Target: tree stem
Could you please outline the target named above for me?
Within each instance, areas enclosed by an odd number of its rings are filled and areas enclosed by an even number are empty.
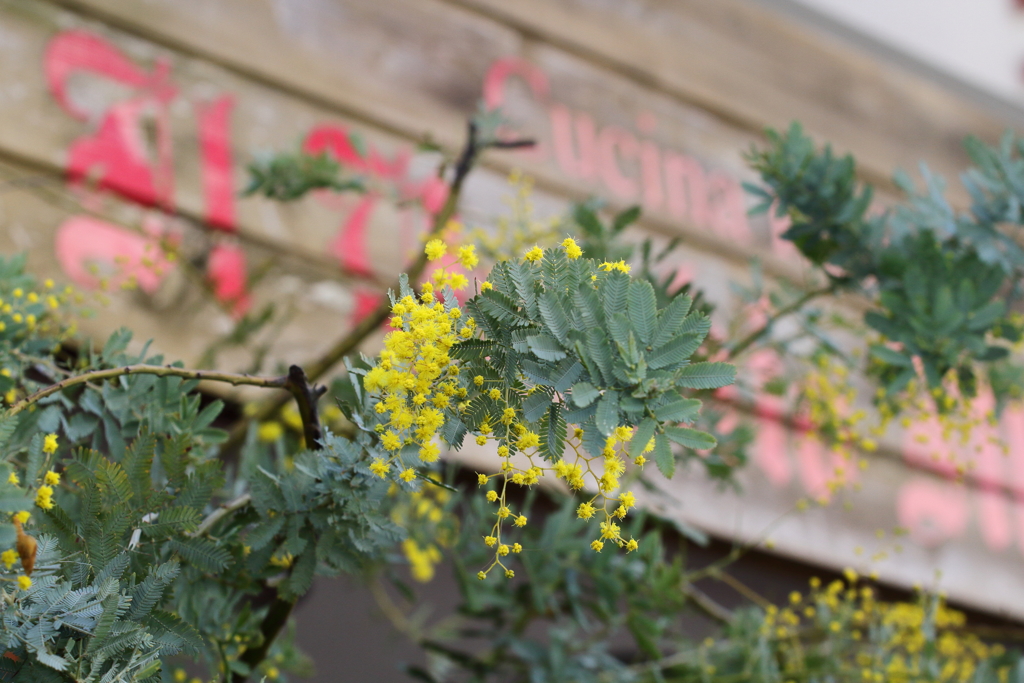
[[[287,387],[295,397],[299,407],[307,448],[311,450],[323,450],[324,446],[317,408],[317,401],[326,389],[310,382],[303,370],[296,365],[292,365],[289,370]],[[250,675],[266,657],[274,641],[287,622],[298,599],[282,597],[279,589],[275,588],[275,595],[260,625],[262,640],[258,646],[246,650],[238,660],[250,667]],[[244,683],[250,676],[236,673],[232,679],[233,683]],[[307,547],[305,552],[316,552],[315,547]]]

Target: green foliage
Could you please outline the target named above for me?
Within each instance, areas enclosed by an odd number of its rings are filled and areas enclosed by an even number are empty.
[[[274,473],[261,468],[249,483],[252,489],[252,508],[247,514],[235,517],[218,529],[218,536],[238,537],[248,553],[242,569],[255,580],[267,580],[279,574],[282,563],[293,568],[282,586],[283,593],[290,598],[301,596],[309,587],[318,564],[320,573],[358,573],[382,557],[385,550],[403,537],[402,531],[388,519],[386,506],[388,483],[370,474],[366,466],[365,444],[329,434],[322,450],[304,451],[296,456],[292,470]]]
[[[575,519],[571,501],[567,502],[545,518],[544,524],[526,528],[523,541],[530,547],[558,548],[557,562],[547,553],[524,553],[522,570],[513,581],[477,581],[474,567],[485,560],[486,551],[471,539],[461,544],[453,555],[461,598],[458,620],[425,637],[423,645],[432,658],[432,667],[414,672],[423,680],[442,680],[433,676],[454,668],[480,681],[501,680],[607,682],[638,680],[634,667],[619,654],[624,650],[637,652],[640,658],[659,658],[668,639],[680,636],[681,616],[688,601],[683,592],[686,575],[680,560],[666,561],[658,530],[645,531],[646,520],[640,515],[631,522],[630,535],[640,539],[641,550],[627,555],[613,552],[593,553],[586,534]],[[488,517],[487,505],[475,497],[465,503],[466,524],[472,524]],[[482,639],[484,648],[470,651],[458,638]],[[533,504],[528,501],[524,507],[532,517],[539,512],[529,512]]]
[[[251,602],[273,585],[283,600],[292,601],[308,590],[315,573],[362,572],[380,561],[403,533],[389,518],[387,484],[366,470],[368,435],[352,440],[327,434],[320,450],[299,452],[287,460],[253,464],[253,448],[242,451],[248,482],[225,470],[217,449],[227,435],[215,426],[223,406],[220,401],[203,402],[195,380],[132,373],[104,381],[74,384],[15,414],[0,413],[0,444],[6,456],[0,467],[0,543],[10,549],[16,537],[8,516],[23,510],[33,513],[26,529],[39,543],[30,589],[17,588],[27,571],[18,559],[0,563],[0,651],[6,652],[2,670],[23,680],[64,681],[158,680],[167,671],[168,658],[178,654],[207,661],[214,675],[253,673],[240,656],[262,642],[261,624],[269,609]],[[41,311],[35,327],[0,337],[0,368],[6,389],[22,397],[69,374],[63,358],[54,357],[55,337],[62,329]],[[87,345],[73,361],[77,372],[101,371],[128,365],[164,366],[162,357],[130,351],[131,333],[123,329],[112,334],[100,352]],[[21,272],[23,260],[0,261],[0,292],[26,300],[35,283]],[[232,514],[216,517],[215,497],[250,490]],[[288,638],[276,642],[273,654],[301,670],[305,664]],[[33,502],[45,476],[54,490],[50,507]]]
[[[829,147],[819,152],[796,123],[783,135],[770,130],[768,148],[750,153],[751,164],[761,175],[769,189],[747,186],[762,201],[756,210],[765,212],[774,206],[778,216],[788,216],[792,224],[782,237],[790,241],[839,288],[865,293],[874,304],[864,317],[865,323],[882,337],[882,342],[873,346],[868,369],[879,377],[889,397],[902,392],[921,370],[928,387],[940,390],[949,379],[965,397],[976,394],[978,367],[1008,358],[1009,344],[1021,341],[1022,321],[1010,314],[1008,305],[1018,288],[1024,262],[1024,253],[1001,226],[1009,221],[1021,225],[1018,194],[1024,175],[1024,164],[1019,157],[1020,144],[1007,137],[997,151],[972,141],[967,146],[977,166],[966,174],[965,183],[974,200],[970,213],[955,212],[944,198],[942,183],[925,171],[926,193],[918,195],[906,175],[897,176],[897,183],[908,193],[908,202],[878,216],[868,216],[872,190],[858,182],[853,157],[836,158]],[[994,379],[993,387],[1003,390],[1006,383]]]
[[[664,448],[669,424],[694,421],[700,401],[692,398],[685,411],[677,409],[682,390],[719,388],[733,382],[735,368],[725,363],[689,362],[710,328],[710,322],[701,312],[691,312],[691,299],[681,294],[659,310],[653,285],[586,258],[572,260],[560,249],[548,249],[538,261],[511,261],[496,263],[487,281],[494,287],[470,300],[465,306],[486,336],[457,344],[451,355],[463,360],[466,376],[500,380],[505,388],[503,401],[525,417],[537,433],[545,435],[543,453],[549,461],[561,458],[567,423],[582,427],[584,446],[592,456],[600,455],[606,438],[620,425],[639,428],[647,438],[633,441],[642,450],[651,437]],[[466,431],[477,431],[489,415],[501,415],[502,408],[482,388],[470,390],[468,411],[461,416],[452,412],[447,419],[463,421],[465,427],[451,442],[458,447]],[[505,425],[495,425],[497,438],[510,438]],[[658,464],[669,475],[675,463],[670,458]],[[714,446],[714,438],[704,433],[702,444]]]
[[[346,179],[342,177],[339,163],[325,152],[315,155],[297,152],[295,153],[279,154],[255,161],[249,164],[250,183],[243,192],[244,196],[260,194],[270,199],[285,202],[298,200],[313,190],[328,189],[338,192],[361,191],[365,188],[359,179]]]
[[[116,680],[143,680],[159,671],[159,658],[187,650],[195,651],[201,643],[197,633],[173,614],[155,609],[179,570],[177,562],[166,562],[150,567],[144,578],[126,572],[132,563],[127,553],[119,553],[97,571],[90,571],[87,565],[64,556],[55,537],[40,536],[34,585],[27,591],[13,595],[5,593],[5,599],[17,598],[5,611],[0,632],[0,645],[18,661],[32,658],[25,680],[61,680],[53,672],[63,672],[83,681]]]
[[[578,234],[578,241],[585,255],[600,262],[616,262],[622,260],[633,265],[631,275],[634,280],[647,280],[654,289],[659,307],[664,307],[678,295],[686,295],[692,299],[692,308],[710,317],[714,308],[706,299],[703,292],[689,282],[679,285],[675,284],[676,272],[674,268],[669,267],[673,256],[678,256],[678,248],[683,241],[679,238],[674,238],[659,248],[650,236],[639,243],[624,238],[627,229],[634,225],[641,215],[640,207],[634,206],[624,210],[607,221],[602,220],[599,213],[603,206],[602,202],[593,199],[573,206],[566,222],[574,234]]]

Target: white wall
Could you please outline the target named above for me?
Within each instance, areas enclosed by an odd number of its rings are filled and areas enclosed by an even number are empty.
[[[789,0],[793,3],[821,13],[850,29],[863,34],[951,76],[998,97],[1024,105],[1024,11],[1015,0]]]

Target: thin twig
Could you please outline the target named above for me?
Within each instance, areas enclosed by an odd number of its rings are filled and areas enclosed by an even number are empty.
[[[706,594],[691,584],[686,584],[681,591],[688,597],[709,616],[725,624],[730,624],[733,616],[731,611],[716,602]]]
[[[729,349],[729,359],[735,358],[770,331],[773,325],[781,318],[797,311],[813,299],[836,292],[837,286],[834,282],[826,287],[807,292],[796,300],[780,309],[761,327],[748,335]]]
[[[248,506],[251,502],[251,494],[246,493],[228,502],[224,503],[206,517],[195,530],[192,535],[198,537],[206,534],[215,524],[228,515],[235,511]]]
[[[247,385],[268,388],[288,388],[290,377],[266,377],[206,370],[194,370],[169,365],[161,366],[145,364],[136,364],[114,368],[92,371],[70,377],[42,389],[14,404],[8,412],[9,415],[15,415],[42,399],[72,386],[93,381],[100,381],[135,374],[145,374],[166,377],[171,376],[199,380],[205,380],[228,383],[234,385]]]
[[[726,572],[723,571],[718,574],[716,578],[731,587],[745,597],[765,609],[772,605],[771,602],[742,582]]]

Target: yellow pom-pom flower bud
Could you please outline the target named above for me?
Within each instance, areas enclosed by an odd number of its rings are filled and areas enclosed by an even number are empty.
[[[433,239],[428,241],[425,247],[425,253],[429,261],[436,261],[443,257],[447,251],[447,246],[441,239]]]
[[[257,436],[259,440],[265,443],[271,443],[275,442],[282,437],[284,433],[283,427],[279,422],[271,421],[260,425],[257,430]]]
[[[524,259],[531,262],[537,261],[543,258],[543,250],[539,246],[535,246],[527,251],[524,256]]]
[[[561,243],[566,252],[567,257],[570,259],[577,259],[583,254],[582,250],[572,238],[567,238]]]
[[[13,549],[9,549],[0,554],[0,561],[4,564],[5,568],[9,570],[19,558],[17,551]]]

